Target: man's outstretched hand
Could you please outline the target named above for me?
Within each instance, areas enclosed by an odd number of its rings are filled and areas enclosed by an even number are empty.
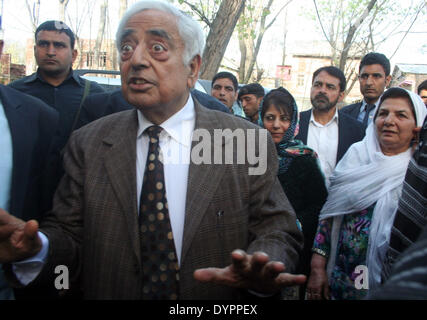
[[[194,272],[194,278],[199,281],[204,282],[210,282],[222,285],[252,290],[259,293],[268,294],[273,294],[285,287],[303,284],[306,280],[305,275],[296,275],[285,273],[285,266],[282,262],[270,261],[268,255],[262,252],[257,252],[252,255],[248,254],[242,250],[234,250],[231,255],[232,260],[232,264],[224,268],[209,268],[199,269]]]
[[[11,215],[0,207],[0,263],[8,263],[23,260],[35,255],[40,251],[42,246],[40,238],[38,236],[38,225],[37,221],[33,220],[26,222]]]

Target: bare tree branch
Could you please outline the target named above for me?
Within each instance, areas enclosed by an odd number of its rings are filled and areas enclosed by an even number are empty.
[[[344,44],[344,48],[340,58],[339,69],[343,70],[345,65],[353,38],[357,30],[369,14],[375,4],[377,0],[371,0],[362,14],[356,21],[353,25],[350,26],[345,43]]]
[[[293,0],[288,0],[288,2],[280,8],[278,12],[274,17],[270,23],[266,26],[265,30],[269,29],[274,23],[275,22],[277,18],[280,14],[292,1]]]
[[[211,28],[211,22],[201,10],[196,6],[192,4],[187,1],[183,1],[183,3],[187,5],[192,11],[196,13],[205,24],[210,28]]]
[[[400,47],[400,46],[406,37],[413,25],[417,19],[419,14],[424,7],[427,7],[427,1],[425,1],[420,7],[416,14],[415,18],[414,19],[408,29],[405,33],[401,40],[397,46],[394,52],[389,58],[390,59],[394,56]]]

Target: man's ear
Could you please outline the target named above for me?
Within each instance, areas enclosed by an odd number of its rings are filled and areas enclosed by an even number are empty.
[[[339,93],[338,102],[342,102],[344,99],[345,95],[345,91],[342,91]]]
[[[392,77],[393,76],[389,75],[385,78],[385,87],[387,88],[389,85],[391,81]]]
[[[74,63],[78,55],[78,51],[75,49],[73,49],[72,52],[72,63]]]
[[[187,81],[187,85],[189,88],[193,88],[194,87],[199,75],[199,73],[201,66],[202,60],[200,56],[201,55],[197,55],[193,57],[189,64],[190,71],[188,77]]]

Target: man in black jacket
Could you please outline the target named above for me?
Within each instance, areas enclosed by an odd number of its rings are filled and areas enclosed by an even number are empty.
[[[359,66],[359,79],[360,91],[363,96],[363,100],[360,102],[346,106],[342,108],[343,112],[356,119],[366,126],[371,123],[378,105],[379,100],[385,89],[389,84],[391,80],[390,69],[390,63],[386,56],[380,53],[371,52],[364,56]]]
[[[327,186],[329,183],[329,177],[338,162],[353,143],[361,140],[365,134],[365,128],[361,123],[338,110],[336,105],[343,100],[346,86],[346,80],[342,71],[334,66],[320,68],[314,72],[310,97],[313,108],[309,110],[300,113],[299,134],[295,137],[317,152],[323,172],[325,176]]]
[[[58,118],[57,112],[38,99],[17,91],[4,85],[0,85],[0,204],[0,208],[8,211],[13,215],[25,221],[35,219],[39,221],[43,213],[50,204],[46,171],[49,165],[48,156],[53,136],[56,129]],[[0,300],[7,299],[13,299],[14,295],[12,290],[3,278],[1,264],[0,265]]]

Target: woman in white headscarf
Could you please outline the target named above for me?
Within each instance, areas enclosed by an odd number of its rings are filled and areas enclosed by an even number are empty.
[[[363,299],[369,290],[380,284],[382,262],[385,254],[407,167],[412,154],[412,147],[416,141],[416,128],[421,126],[427,113],[426,108],[419,96],[402,88],[392,88],[383,93],[373,121],[367,128],[365,139],[351,146],[336,168],[330,179],[329,195],[319,217],[319,224],[313,247],[313,255],[311,263],[311,272],[307,287],[307,299]]]

